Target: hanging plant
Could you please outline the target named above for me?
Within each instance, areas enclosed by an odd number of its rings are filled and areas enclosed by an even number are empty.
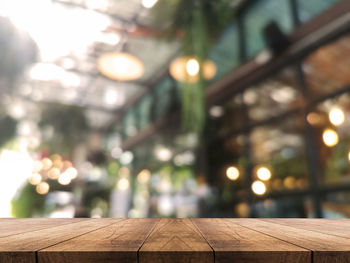
[[[194,131],[200,134],[203,129],[205,122],[205,110],[204,89],[206,85],[205,73],[203,69],[207,59],[211,47],[215,38],[232,19],[233,15],[232,7],[234,0],[160,0],[156,5],[154,10],[157,24],[166,24],[165,21],[171,21],[163,28],[162,28],[164,35],[171,39],[181,38],[182,52],[184,56],[186,65],[183,69],[186,79],[180,82],[182,101],[182,118],[184,126],[187,130]]]

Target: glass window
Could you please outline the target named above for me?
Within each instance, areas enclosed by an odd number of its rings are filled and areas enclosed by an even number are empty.
[[[317,15],[339,1],[340,0],[305,0],[297,0],[297,2],[299,10],[299,15],[300,19],[302,22],[306,22],[313,18],[313,17]]]
[[[254,128],[251,133],[250,137],[251,141],[252,159],[255,165],[253,168],[253,184],[257,181],[257,184],[251,186],[254,194],[261,195],[267,192],[280,191],[285,189],[289,190],[306,188],[308,184],[308,170],[304,134],[304,120],[302,117],[291,116],[287,120],[277,123]]]
[[[215,78],[212,80],[216,80],[218,79],[230,71],[234,68],[239,65],[239,54],[238,35],[236,23],[226,28],[209,55],[209,58],[214,61],[217,67],[217,72]]]
[[[303,69],[310,97],[312,97],[326,94],[341,88],[350,83],[350,76],[349,72],[350,64],[350,35],[347,35],[327,45],[323,46],[307,57],[303,65]]]
[[[349,207],[350,199],[350,192],[346,192],[342,191],[343,192],[336,192],[330,193],[325,196],[321,206],[322,208],[323,217],[328,218],[350,218],[350,211]]]
[[[243,134],[238,134],[222,140],[216,140],[209,143],[207,152],[208,158],[210,177],[210,184],[217,186],[221,189],[220,198],[222,203],[231,203],[236,200],[246,200],[246,192],[244,187],[245,183],[245,166],[247,161],[244,155],[244,146],[247,140],[246,136]],[[230,213],[234,213],[232,209]]]
[[[307,116],[308,122],[312,125],[317,147],[317,151],[319,155],[319,170],[322,174],[321,181],[327,184],[333,184],[350,182],[350,94],[346,93],[336,98],[326,100],[315,107]]]
[[[245,90],[243,94],[243,99],[248,109],[248,116],[251,121],[260,121],[272,117],[274,117],[282,113],[296,108],[303,105],[303,100],[297,82],[296,74],[294,68],[287,68],[276,75]]]
[[[276,199],[267,199],[263,201],[257,202],[251,206],[254,212],[254,217],[282,218],[280,217],[289,218],[300,218],[311,217],[313,216],[312,207],[311,203],[309,198],[304,197],[283,197]]]
[[[259,0],[261,1],[256,1],[250,6],[248,8],[244,15],[243,21],[245,28],[246,35],[247,55],[248,57],[252,57],[265,47],[265,42],[263,36],[263,29],[269,22],[273,21],[277,22],[283,32],[288,33],[293,30],[293,26],[289,0]]]
[[[208,134],[213,137],[221,137],[233,132],[238,131],[247,124],[244,112],[244,107],[241,92],[229,100],[222,106],[216,105],[209,107],[209,116],[207,128],[208,130]]]

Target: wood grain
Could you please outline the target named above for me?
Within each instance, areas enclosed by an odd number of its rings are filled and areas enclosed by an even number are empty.
[[[187,263],[205,263],[214,262],[214,256],[211,248],[201,234],[196,228],[190,219],[167,219],[163,218],[154,229],[141,248],[139,254],[139,263],[161,263],[165,262],[170,263],[186,262]]]
[[[35,262],[35,252],[46,247],[51,246],[60,242],[67,240],[108,225],[120,220],[121,219],[105,219],[101,220],[97,219],[89,219],[87,220],[79,221],[72,223],[43,229],[19,234],[9,236],[0,238],[0,262]]]
[[[207,240],[215,252],[215,262],[220,263],[227,263],[231,262],[240,263],[247,263],[251,262],[258,263],[286,263],[311,262],[311,251],[299,247],[272,237],[238,225],[223,219],[193,219],[194,223]]]
[[[313,257],[313,263],[333,263],[335,262],[350,263],[350,239],[332,235],[295,227],[294,228],[292,223],[290,226],[284,225],[274,222],[274,223],[256,219],[231,219],[231,221],[246,227],[277,238],[282,240],[313,251],[312,255]],[[327,228],[327,222],[324,223],[324,228]]]
[[[87,219],[81,219],[75,218],[71,219],[61,218],[50,219],[44,218],[22,218],[18,219],[12,218],[0,218],[0,238],[2,237],[28,232],[39,230],[60,225],[68,224],[81,221]]]
[[[97,230],[44,249],[38,252],[38,262],[57,263],[80,262],[84,263],[103,262],[137,262],[138,251],[144,241],[152,230],[157,224],[160,219],[125,219],[127,220],[120,221],[108,226]]]
[[[301,229],[309,230],[331,235],[347,238],[350,238],[350,220],[345,219],[262,219],[265,221],[278,224],[290,226]]]

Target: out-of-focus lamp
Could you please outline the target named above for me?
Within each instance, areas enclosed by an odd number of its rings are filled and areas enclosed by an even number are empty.
[[[113,79],[120,81],[130,81],[135,80],[139,78],[143,75],[144,71],[144,67],[142,62],[136,57],[124,52],[113,52],[102,55],[98,60],[98,68],[101,73],[107,77]]]
[[[199,77],[200,65],[197,59],[189,57],[181,57],[174,60],[171,64],[169,69],[171,76],[175,79],[180,82],[186,82],[193,83],[198,81]],[[215,76],[217,69],[215,64],[211,60],[207,60],[203,62],[202,68],[203,72],[202,72],[204,79],[208,80],[213,78]]]

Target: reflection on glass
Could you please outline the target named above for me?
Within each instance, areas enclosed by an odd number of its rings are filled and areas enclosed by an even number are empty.
[[[239,65],[239,53],[238,36],[238,32],[236,24],[233,24],[225,29],[218,41],[209,54],[209,58],[214,61],[217,67],[217,73],[213,80],[217,80],[234,68]]]
[[[322,47],[317,50],[307,57],[303,65],[303,70],[306,77],[305,77],[309,94],[311,98],[329,93],[341,88],[349,84],[350,84],[350,76],[349,72],[350,62],[350,35],[341,38],[336,41]]]
[[[308,173],[305,148],[303,119],[300,117],[292,117],[284,122],[267,126],[258,127],[252,130],[251,134],[252,150],[252,155],[255,165],[253,172],[253,176],[254,180],[260,180],[264,182],[267,192],[280,191],[284,189],[302,189],[308,186],[307,177]]]
[[[291,198],[290,196],[286,198],[272,199],[267,199],[263,201],[257,202],[251,206],[254,212],[254,216],[259,217],[268,217],[268,218],[272,217],[276,218],[283,217],[298,218],[309,217],[313,217],[311,202],[308,198],[295,197]]]
[[[333,192],[335,193],[330,193],[326,195],[322,203],[322,209],[323,217],[328,218],[350,218],[350,211],[349,207],[350,199],[350,193],[348,192]]]
[[[255,1],[248,9],[245,14],[244,19],[244,23],[246,34],[247,53],[248,57],[252,57],[265,47],[265,42],[263,38],[262,30],[269,22],[273,21],[277,22],[281,29],[286,33],[290,32],[294,28],[292,23],[290,5],[288,0],[263,0],[261,1]]]
[[[325,175],[321,180],[325,183],[331,183],[350,182],[350,164],[349,160],[350,140],[350,119],[349,115],[350,107],[350,95],[346,93],[336,98],[326,100],[318,105],[308,114],[308,120],[313,129],[320,161],[320,173]],[[334,113],[334,109],[337,109],[337,114]],[[313,118],[309,117],[312,113]]]
[[[302,105],[302,101],[301,94],[298,88],[295,72],[293,69],[289,68],[284,70],[275,76],[245,90],[243,96],[244,103],[247,105],[249,118],[253,121],[260,121],[277,115],[300,106]]]

